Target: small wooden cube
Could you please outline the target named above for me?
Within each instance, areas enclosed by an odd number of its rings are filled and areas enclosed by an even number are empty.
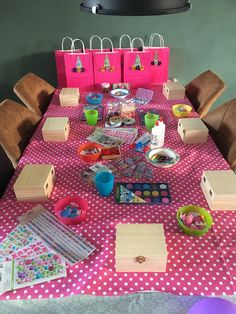
[[[177,81],[178,82],[167,82],[163,84],[163,93],[168,100],[181,99],[185,98],[185,87],[183,86]]]
[[[164,232],[162,224],[118,224],[116,230],[116,272],[166,272],[167,257],[167,253]]]
[[[185,144],[197,144],[204,143],[207,141],[208,135],[208,129],[205,125],[200,118],[182,118],[178,120],[178,132],[182,139]]]
[[[211,210],[236,210],[236,176],[233,170],[219,170],[215,171],[204,171],[202,175],[201,182],[201,187],[204,195]]]
[[[55,172],[53,165],[43,164],[26,164],[17,179],[13,187],[17,200],[18,201],[47,201],[50,195],[54,185],[56,177]]]
[[[47,118],[44,124],[42,129],[42,133],[44,141],[54,141],[63,142],[67,141],[67,140],[69,133],[70,128],[69,123],[69,118],[67,117],[49,117],[51,118]]]
[[[60,91],[59,97],[60,105],[63,106],[77,106],[79,102],[80,97],[80,93],[78,88],[62,88],[61,93]]]

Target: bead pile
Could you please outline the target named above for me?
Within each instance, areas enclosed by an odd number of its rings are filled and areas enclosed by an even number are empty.
[[[94,148],[83,150],[80,152],[80,154],[85,156],[89,155],[93,155],[99,153],[100,151],[100,149],[94,147]]]
[[[60,212],[60,216],[64,218],[73,218],[77,217],[81,215],[81,211],[78,206],[77,206],[74,204],[70,204],[68,205]]]
[[[200,213],[194,212],[188,212],[190,213],[185,213],[180,215],[180,219],[187,228],[198,230],[202,230],[203,229],[207,227],[204,216],[199,214]]]

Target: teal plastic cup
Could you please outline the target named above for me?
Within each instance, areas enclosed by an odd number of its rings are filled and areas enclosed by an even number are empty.
[[[159,115],[151,113],[147,113],[146,115],[145,113],[144,119],[145,125],[148,131],[152,131],[151,130],[155,125],[159,118]]]
[[[100,195],[105,196],[106,196],[110,195],[113,189],[114,183],[114,176],[112,173],[108,172],[100,172],[98,173],[97,173],[94,179],[96,188]]]
[[[86,120],[89,126],[90,125],[96,125],[98,120],[98,111],[94,109],[88,109],[90,110],[86,110],[85,113]]]

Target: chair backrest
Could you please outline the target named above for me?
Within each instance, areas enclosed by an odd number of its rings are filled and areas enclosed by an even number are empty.
[[[29,141],[37,125],[41,118],[41,116],[36,113],[32,112],[26,107],[6,98],[0,105],[0,144],[4,150],[6,154],[11,161],[14,167],[16,167],[17,163]]]
[[[207,115],[202,118],[203,122],[205,123],[209,130],[210,134],[224,157],[228,162],[232,169],[235,170],[236,168],[236,98],[227,102],[208,113]]]
[[[12,176],[14,172],[14,168],[10,159],[9,159],[2,146],[0,144],[0,198],[1,198],[8,184],[8,183]]]
[[[28,73],[19,80],[15,85],[13,89],[16,94],[27,107],[32,111],[42,115],[44,114],[50,102],[54,92],[55,88],[47,82],[38,76],[32,73]]]
[[[208,70],[195,78],[185,86],[186,94],[195,109],[198,113],[201,118],[206,115],[209,110],[214,103],[221,95],[226,88],[226,86],[224,82],[217,74],[210,70]]]

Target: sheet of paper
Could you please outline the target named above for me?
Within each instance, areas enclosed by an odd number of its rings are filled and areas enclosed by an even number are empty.
[[[65,262],[59,255],[52,253],[47,253],[29,258],[11,261],[0,264],[0,292],[4,292],[24,287],[33,285],[62,277],[66,277],[66,267]]]
[[[132,144],[137,137],[138,135],[138,129],[136,128],[96,128],[95,130],[87,139],[91,141],[96,142],[104,146],[118,146],[125,143],[128,144]],[[110,140],[114,140],[113,142]],[[116,145],[113,144],[118,144]]]
[[[61,223],[54,215],[47,211],[26,224],[25,226],[39,237],[41,238],[41,240],[55,252],[57,252],[61,257],[65,259],[68,264],[71,265],[81,261],[89,256],[96,248],[96,247],[78,235],[74,233],[71,229]]]
[[[14,259],[26,258],[30,256],[39,255],[46,252],[50,251],[48,247],[42,242],[42,240],[27,228],[19,224],[0,244],[0,262],[10,261]]]
[[[125,142],[119,138],[113,136],[109,136],[99,133],[93,133],[87,138],[88,140],[99,144],[103,146],[118,146],[123,144]]]

